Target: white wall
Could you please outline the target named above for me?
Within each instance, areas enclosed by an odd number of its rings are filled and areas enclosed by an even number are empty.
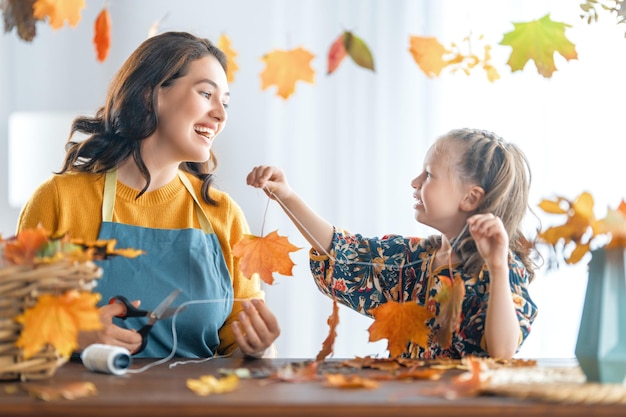
[[[554,20],[578,23],[578,2],[531,0],[233,0],[228,1],[206,0],[109,0],[113,31],[111,52],[105,64],[96,62],[90,28],[103,2],[89,1],[77,28],[66,27],[57,31],[39,23],[37,36],[31,44],[18,39],[15,33],[0,35],[0,234],[13,234],[19,209],[8,206],[8,114],[19,111],[95,111],[103,102],[109,80],[131,51],[144,39],[151,24],[167,15],[161,30],[187,30],[214,40],[226,32],[238,53],[239,71],[230,87],[232,96],[228,126],[214,145],[220,161],[217,183],[241,204],[255,234],[277,230],[299,246],[308,247],[275,202],[270,205],[265,218],[267,199],[263,194],[245,186],[245,176],[253,165],[274,164],[284,166],[295,189],[334,224],[370,235],[392,234],[423,235],[431,231],[413,222],[410,181],[421,169],[424,151],[435,137],[454,127],[478,127],[493,130],[527,150],[534,172],[533,201],[557,193],[573,197],[585,188],[594,192],[600,209],[617,202],[624,193],[618,182],[621,155],[611,149],[623,138],[620,107],[608,104],[626,95],[619,76],[625,72],[623,25],[578,26],[566,32],[578,46],[579,61],[567,63],[557,58],[558,73],[548,81],[537,74],[531,62],[524,72],[512,74],[500,67],[502,80],[490,85],[480,72],[470,77],[446,74],[438,79],[427,79],[408,53],[408,35],[437,36],[447,45],[472,32],[482,33],[495,45],[515,22],[537,19],[551,11]],[[327,333],[326,317],[331,313],[331,302],[317,291],[308,272],[307,249],[291,254],[296,264],[293,277],[277,277],[277,284],[266,288],[267,300],[277,314],[284,332],[277,344],[282,357],[312,357],[318,352]],[[548,275],[543,270],[531,288],[541,313],[521,356],[572,356],[586,279],[584,265]],[[261,55],[275,48],[288,49],[301,46],[315,53],[316,84],[297,83],[295,94],[286,101],[276,96],[273,88],[260,91]],[[333,75],[326,76],[326,55],[330,45],[342,30],[352,30],[366,41],[374,53],[376,74],[358,67],[347,59]],[[382,353],[386,343],[367,343],[370,320],[342,307],[335,352],[337,357]],[[494,62],[504,62],[505,47],[494,50]]]

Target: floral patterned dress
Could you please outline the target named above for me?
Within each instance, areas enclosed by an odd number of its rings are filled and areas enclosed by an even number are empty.
[[[431,264],[437,249],[427,249],[422,238],[404,237],[397,235],[388,235],[381,238],[366,238],[358,234],[351,234],[344,230],[335,229],[329,257],[310,250],[310,267],[316,284],[323,293],[343,304],[371,318],[369,311],[389,300],[399,302],[412,300],[436,313],[439,307],[434,298],[442,288],[442,282],[439,276],[451,276],[448,266],[432,271]],[[466,293],[462,306],[461,321],[458,331],[453,334],[451,345],[444,349],[430,335],[427,349],[413,343],[408,344],[402,356],[413,358],[460,358],[466,355],[488,356],[483,338],[489,291],[489,272],[485,269],[477,276],[468,276],[459,263],[451,266],[455,275],[460,274],[464,281]],[[509,265],[509,279],[520,328],[519,348],[528,335],[537,310],[527,291],[528,281],[527,270],[517,256],[512,256]],[[435,317],[426,323],[432,331],[435,324]]]

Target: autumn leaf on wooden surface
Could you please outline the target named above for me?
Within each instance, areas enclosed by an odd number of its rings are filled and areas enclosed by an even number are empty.
[[[111,24],[110,15],[108,10],[106,7],[101,10],[96,19],[94,25],[94,35],[93,42],[96,48],[98,62],[104,62],[108,55],[111,42]]]
[[[277,231],[273,231],[266,236],[262,237],[246,234],[238,243],[233,246],[233,255],[240,258],[240,269],[245,277],[250,278],[257,273],[263,281],[271,285],[274,281],[273,274],[274,272],[287,276],[292,276],[292,271],[294,264],[289,255],[290,252],[294,252],[301,249],[295,246],[289,242],[288,238],[278,235]]]
[[[235,73],[240,69],[235,59],[239,54],[232,48],[232,44],[230,39],[227,35],[223,34],[219,38],[217,44],[218,48],[222,50],[226,55],[227,59],[227,80],[229,83],[233,82],[235,78]]]
[[[0,9],[2,12],[4,19],[4,32],[7,33],[16,28],[17,33],[20,38],[28,42],[32,41],[36,35],[36,22],[40,19],[36,19],[33,14],[33,6],[36,0],[2,0],[0,3]]]
[[[62,357],[68,357],[77,346],[77,338],[79,330],[96,330],[102,327],[98,310],[96,305],[100,298],[100,293],[80,292],[76,290],[70,290],[61,295],[43,294],[38,297],[36,305],[15,318],[23,327],[15,346],[23,349],[24,358],[27,359],[37,353],[47,344],[52,345]]]
[[[437,396],[452,400],[460,398],[473,397],[480,394],[482,386],[481,376],[482,372],[482,362],[480,358],[471,356],[467,356],[462,359],[464,366],[468,371],[454,377],[451,384],[449,380],[444,380],[440,383],[434,386],[430,386],[420,389],[418,395],[431,396]]]
[[[374,317],[374,321],[369,328],[369,341],[371,342],[383,339],[388,339],[388,348],[391,357],[398,357],[404,352],[409,342],[415,343],[425,348],[428,343],[428,339],[430,330],[426,322],[435,316],[425,307],[412,302],[406,302],[400,303],[393,301],[388,301],[369,311]]]
[[[185,385],[196,394],[202,396],[206,396],[210,394],[217,394],[231,392],[237,389],[239,385],[239,378],[235,373],[219,378],[212,375],[204,375],[196,379],[188,378]]]
[[[453,280],[446,276],[440,275],[439,278],[442,281],[443,285],[439,293],[435,296],[435,300],[439,303],[439,310],[435,322],[435,326],[439,325],[435,335],[437,341],[441,347],[445,349],[449,347],[451,343],[453,333],[458,331],[461,320],[462,306],[465,295],[465,286],[461,275],[456,273]]]
[[[379,383],[373,379],[362,377],[358,375],[330,374],[325,374],[326,381],[324,385],[328,387],[341,388],[346,389],[361,388],[374,389],[379,387]]]
[[[328,56],[328,75],[335,71],[346,56],[350,56],[355,63],[359,66],[370,70],[375,71],[373,57],[369,48],[363,40],[349,31],[345,31],[332,43]]]
[[[314,84],[314,77],[315,73],[313,69],[310,65],[311,60],[316,56],[310,52],[300,47],[289,51],[283,50],[274,50],[266,54],[261,58],[266,66],[260,76],[261,80],[261,87],[263,91],[274,84],[277,88],[277,95],[286,99],[295,92],[295,86],[297,81],[302,81]]]
[[[26,383],[22,385],[22,388],[32,396],[45,401],[54,401],[62,399],[71,400],[97,395],[97,389],[94,383],[89,381],[76,381],[78,382],[60,383],[55,383],[54,385],[37,383]]]
[[[331,315],[327,318],[327,323],[329,326],[329,333],[327,337],[322,344],[322,349],[318,353],[316,357],[316,361],[322,361],[329,355],[333,352],[333,348],[337,333],[336,328],[339,322],[339,316],[338,303],[336,299],[333,299],[333,309]]]
[[[35,18],[43,20],[48,16],[50,26],[55,30],[64,26],[66,19],[71,27],[76,27],[81,18],[81,11],[85,6],[85,0],[37,0],[33,6],[33,14]]]
[[[559,52],[567,61],[578,58],[574,44],[565,37],[565,29],[572,26],[565,23],[552,21],[549,14],[538,20],[520,23],[513,23],[514,30],[505,34],[500,44],[512,47],[512,52],[507,63],[513,72],[523,70],[528,60],[533,60],[539,73],[546,78],[550,78],[555,71],[554,54]]]
[[[415,61],[423,72],[430,78],[439,76],[442,69],[448,65],[443,55],[451,53],[434,37],[409,36],[409,41],[410,45],[409,50]]]
[[[293,383],[308,382],[313,381],[318,379],[318,363],[316,360],[300,366],[289,363],[280,367],[270,376],[270,379]]]

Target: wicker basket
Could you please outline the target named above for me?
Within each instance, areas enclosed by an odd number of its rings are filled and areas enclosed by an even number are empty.
[[[97,280],[101,277],[102,271],[96,264],[90,261],[80,263],[63,260],[55,263],[33,266],[11,265],[0,268],[0,380],[19,380],[23,381],[48,378],[53,375],[58,368],[68,360],[63,357],[52,347],[48,346],[38,353],[27,359],[23,359],[23,352],[14,345],[20,335],[21,327],[14,319],[28,308],[33,307],[37,302],[38,297],[43,294],[60,294],[67,290],[75,289],[88,291],[94,288]]]

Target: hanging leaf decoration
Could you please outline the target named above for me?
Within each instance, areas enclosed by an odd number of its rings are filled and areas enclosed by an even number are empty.
[[[539,73],[546,78],[550,78],[555,71],[554,55],[556,51],[567,60],[577,59],[577,53],[574,44],[565,37],[565,29],[572,26],[565,23],[552,21],[549,14],[538,20],[522,23],[513,23],[514,30],[505,34],[500,44],[513,47],[511,54],[507,63],[513,72],[523,70],[528,60],[533,60]]]
[[[347,51],[344,45],[344,35],[342,32],[333,43],[330,48],[328,55],[328,65],[327,74],[331,74],[337,69],[339,65],[347,55]]]
[[[374,62],[372,54],[369,48],[363,40],[349,31],[344,31],[333,43],[330,48],[328,55],[328,67],[327,74],[333,73],[346,56],[350,56],[356,64],[364,68],[374,71]]]
[[[410,45],[409,50],[414,60],[418,65],[421,70],[425,73],[428,78],[439,77],[441,70],[449,64],[444,59],[444,55],[450,53],[435,37],[430,37],[410,36],[409,41]]]
[[[96,304],[100,299],[100,293],[80,292],[76,290],[70,290],[61,295],[43,294],[38,297],[37,303],[34,307],[26,309],[24,313],[14,319],[23,326],[15,346],[23,349],[24,358],[27,359],[37,353],[47,344],[52,345],[61,356],[68,357],[77,346],[77,338],[79,330],[95,330],[100,329],[102,325]]]
[[[81,19],[81,11],[85,6],[85,0],[37,0],[33,6],[33,16],[37,19],[43,20],[48,16],[50,26],[55,30],[64,26],[66,19],[71,27],[76,27]]]
[[[316,357],[316,361],[322,361],[329,355],[333,352],[333,348],[335,340],[337,335],[336,328],[339,322],[338,305],[336,298],[333,301],[333,309],[331,315],[328,317],[327,322],[329,326],[329,333],[327,337],[322,344],[322,349],[318,353]]]
[[[101,10],[96,19],[94,25],[94,36],[93,41],[96,48],[98,62],[104,62],[108,55],[111,42],[111,26],[110,15],[106,7]]]
[[[287,238],[279,235],[276,230],[264,237],[260,237],[247,234],[237,243],[233,247],[233,255],[240,258],[240,270],[245,277],[250,278],[257,273],[261,279],[268,284],[272,285],[274,281],[273,274],[275,272],[287,276],[292,276],[292,271],[294,264],[289,255],[290,252],[294,252],[301,249],[291,244]]]
[[[219,39],[217,44],[218,48],[222,50],[226,54],[227,60],[227,81],[230,83],[234,81],[235,77],[235,73],[239,70],[239,66],[235,60],[238,54],[233,48],[232,50],[232,44],[230,39],[226,34],[222,34]]]
[[[465,286],[461,275],[456,273],[453,280],[446,276],[438,276],[443,284],[442,288],[439,293],[435,296],[435,300],[439,303],[439,312],[436,317],[435,324],[437,331],[435,336],[440,346],[445,349],[450,346],[452,339],[452,334],[458,330],[461,322],[462,305],[465,295]]]
[[[19,38],[28,42],[32,41],[36,35],[36,23],[38,20],[33,15],[33,6],[36,0],[0,0],[0,6],[4,19],[4,30],[7,34],[15,27]]]
[[[314,84],[314,78],[315,72],[310,64],[315,55],[300,47],[299,48],[287,51],[285,50],[274,50],[264,55],[261,59],[267,65],[260,75],[261,81],[261,87],[263,91],[274,84],[277,88],[277,95],[285,99],[289,98],[295,91],[295,85],[297,81],[302,81]]]
[[[429,334],[429,329],[426,322],[435,316],[425,307],[412,302],[406,302],[400,303],[393,301],[388,301],[369,311],[374,317],[374,321],[368,330],[370,342],[384,339],[388,339],[388,350],[392,358],[400,356],[405,350],[408,343],[413,342],[425,348],[427,346]]]

